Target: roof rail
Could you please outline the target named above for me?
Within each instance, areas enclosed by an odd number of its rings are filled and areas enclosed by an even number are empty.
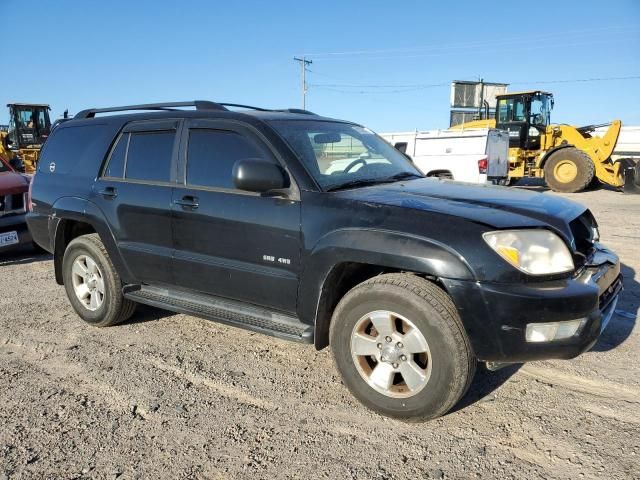
[[[86,109],[76,114],[74,118],[78,119],[93,118],[98,113],[119,112],[123,111],[144,110],[173,110],[177,107],[194,107],[198,110],[211,110],[226,111],[227,109],[221,104],[209,101],[199,100],[194,101],[157,103],[133,105],[113,107]]]
[[[243,104],[229,103],[220,103],[220,105],[227,107],[231,107],[244,108],[259,111],[272,111],[271,109],[267,109],[265,108],[252,106]]]
[[[276,111],[292,113],[300,114],[313,115],[318,115],[315,113],[305,109],[292,108],[288,108],[286,109],[274,110]]]
[[[311,111],[300,109],[295,108],[277,109],[270,109],[241,104],[229,103],[220,103],[220,105],[227,107],[231,107],[244,108],[258,111],[271,112],[280,112],[291,113],[313,115],[317,115]]]

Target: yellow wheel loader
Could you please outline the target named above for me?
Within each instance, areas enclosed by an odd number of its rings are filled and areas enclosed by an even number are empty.
[[[634,176],[637,170],[635,161],[629,159],[613,162],[611,156],[617,142],[622,123],[618,120],[611,121],[609,128],[603,137],[591,135],[599,125],[576,127],[570,125],[550,123],[550,113],[554,104],[553,95],[548,92],[533,90],[522,92],[498,95],[495,118],[472,121],[452,128],[470,128],[487,127],[505,130],[509,132],[509,180],[515,180],[525,177],[533,177],[544,178],[548,186],[555,191],[572,193],[581,191],[600,182],[616,187],[625,187],[625,191],[634,189],[640,180]]]
[[[31,104],[13,103],[8,105],[10,117],[7,131],[0,132],[0,156],[17,170],[30,174],[35,173],[41,148],[51,132],[51,125],[49,113],[50,109],[49,105],[43,104]]]

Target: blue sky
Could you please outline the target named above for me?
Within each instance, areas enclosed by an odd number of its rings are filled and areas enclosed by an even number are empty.
[[[67,107],[72,114],[85,107],[178,100],[207,99],[272,107],[300,106],[300,65],[292,60],[293,55],[311,54],[307,108],[321,114],[358,121],[380,131],[439,128],[448,126],[450,80],[483,78],[487,81],[512,83],[511,92],[531,87],[549,90],[555,93],[554,122],[582,124],[603,123],[618,117],[628,124],[640,125],[640,78],[562,83],[566,80],[640,76],[640,0],[594,1],[467,1],[443,2],[411,1],[245,1],[55,0],[0,0],[4,62],[0,84],[0,123],[7,123],[7,101],[48,102],[56,119]]]

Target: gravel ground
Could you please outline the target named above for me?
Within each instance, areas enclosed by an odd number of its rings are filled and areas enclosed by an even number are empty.
[[[188,316],[142,307],[128,324],[100,330],[84,324],[73,312],[62,288],[54,283],[51,257],[27,252],[0,256],[0,432],[0,478],[306,478],[401,479],[428,478],[598,478],[619,479],[640,478],[640,333],[636,325],[640,296],[640,196],[627,196],[606,189],[568,196],[589,206],[600,221],[603,240],[622,257],[626,290],[609,327],[593,350],[572,361],[545,361],[507,368],[495,373],[480,372],[459,407],[445,417],[423,424],[405,424],[372,414],[353,399],[339,379],[328,350],[321,351]]]

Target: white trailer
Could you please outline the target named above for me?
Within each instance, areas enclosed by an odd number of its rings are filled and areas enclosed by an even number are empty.
[[[497,129],[481,128],[472,129],[438,130],[379,134],[396,148],[412,158],[413,162],[425,175],[452,179],[458,181],[477,183],[506,183],[508,175],[508,146],[509,142],[508,133]]]

